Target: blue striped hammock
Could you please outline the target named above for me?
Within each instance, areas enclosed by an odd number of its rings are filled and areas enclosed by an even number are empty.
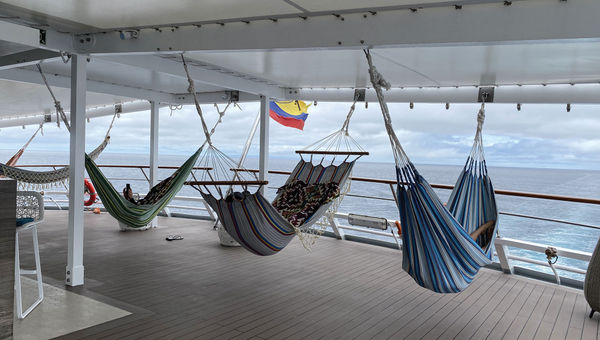
[[[403,250],[403,268],[421,286],[440,293],[460,292],[469,285],[481,267],[490,263],[493,252],[493,243],[497,226],[497,212],[493,188],[488,175],[476,173],[473,165],[482,165],[469,157],[446,206],[442,202],[428,183],[418,172],[412,163],[396,168],[398,181],[398,206],[402,228]],[[473,234],[480,235],[473,239]]]
[[[439,293],[450,293],[463,291],[470,284],[481,267],[491,263],[493,252],[493,243],[497,227],[498,214],[493,187],[488,174],[484,157],[481,133],[484,117],[484,104],[479,112],[477,130],[472,149],[446,206],[443,203],[426,180],[419,173],[403,149],[393,129],[388,107],[383,96],[382,86],[389,90],[390,86],[373,65],[369,51],[365,51],[369,65],[370,78],[376,92],[395,159],[398,185],[397,190],[397,201],[402,228],[403,250],[403,269],[421,286]]]
[[[265,256],[275,254],[282,250],[293,238],[297,232],[308,229],[326,213],[333,202],[327,203],[321,206],[298,227],[293,226],[288,220],[279,213],[275,207],[264,198],[260,192],[245,195],[241,200],[227,200],[223,198],[218,199],[212,195],[201,190],[203,198],[217,214],[222,225],[232,238],[249,251],[257,255]],[[320,164],[316,165],[301,159],[285,184],[295,180],[300,180],[308,184],[325,183],[337,183],[341,189],[349,176],[356,161],[345,161],[338,165],[324,166]]]

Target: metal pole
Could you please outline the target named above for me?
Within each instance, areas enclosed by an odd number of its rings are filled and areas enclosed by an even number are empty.
[[[84,174],[85,170],[84,157],[85,153],[86,95],[87,62],[86,56],[78,55],[73,55],[71,61],[71,111],[70,153],[69,184],[69,205],[68,228],[68,254],[66,272],[66,284],[72,286],[84,285],[83,251],[84,233],[84,218],[83,214],[84,206]]]
[[[267,173],[269,170],[269,98],[264,96],[260,96],[260,155],[258,161],[258,179],[262,181],[267,178]],[[263,194],[266,192],[264,186],[260,188],[260,193]]]
[[[159,126],[159,106],[157,102],[151,100],[150,105],[151,124],[150,131],[150,167],[149,171],[150,175],[149,185],[150,189],[157,184],[158,180],[158,148]],[[151,223],[151,227],[156,227],[158,218],[154,218]]]
[[[265,180],[268,171],[269,133],[269,101],[268,97],[262,96],[260,98],[260,144],[259,167],[259,180]],[[264,194],[264,185],[260,190],[261,194]]]

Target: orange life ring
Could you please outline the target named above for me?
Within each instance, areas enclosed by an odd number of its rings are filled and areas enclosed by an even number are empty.
[[[97,194],[92,184],[88,179],[84,179],[84,184],[86,192],[89,194],[89,199],[84,202],[84,206],[90,206],[96,202],[97,198]]]
[[[402,235],[402,231],[401,224],[400,222],[396,220],[395,223],[396,226],[398,230],[398,234],[401,235]]]

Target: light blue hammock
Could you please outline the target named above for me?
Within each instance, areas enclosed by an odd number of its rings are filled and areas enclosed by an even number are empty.
[[[450,293],[462,291],[470,284],[480,268],[490,263],[493,252],[493,240],[497,223],[497,211],[493,189],[487,171],[483,155],[481,132],[484,112],[483,105],[478,117],[478,127],[472,151],[458,180],[446,208],[429,184],[419,173],[406,154],[393,130],[388,108],[383,96],[382,87],[389,89],[390,85],[382,78],[373,65],[369,52],[365,51],[369,65],[371,81],[376,91],[395,158],[398,184],[397,200],[402,228],[403,250],[403,269],[421,286],[439,293]],[[474,241],[471,234],[478,235]]]

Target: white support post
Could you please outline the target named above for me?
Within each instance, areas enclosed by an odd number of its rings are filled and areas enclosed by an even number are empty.
[[[86,95],[87,62],[86,56],[78,55],[73,55],[71,61],[71,116],[69,187],[68,245],[68,255],[66,271],[66,284],[72,286],[83,285],[84,281],[83,250],[84,234],[84,174],[85,170],[84,157],[85,153]]]
[[[495,241],[495,245],[497,256],[499,260],[501,268],[505,274],[513,274],[514,270],[513,266],[509,258],[509,250],[507,245],[502,243],[502,239],[498,236]]]
[[[260,96],[260,144],[259,167],[259,180],[264,180],[267,178],[268,168],[269,136],[269,125],[270,121],[269,112],[269,98],[265,96]],[[264,194],[264,185],[260,190],[261,194]]]
[[[158,181],[158,148],[159,126],[159,106],[157,102],[151,100],[150,105],[151,124],[150,131],[150,159],[149,166],[150,164],[149,175],[150,180],[149,183],[150,190]],[[156,216],[151,222],[151,227],[156,227],[158,218]]]
[[[328,214],[327,217],[327,219],[337,239],[341,240],[345,240],[345,234],[343,230],[339,228],[338,227],[334,214]]]

